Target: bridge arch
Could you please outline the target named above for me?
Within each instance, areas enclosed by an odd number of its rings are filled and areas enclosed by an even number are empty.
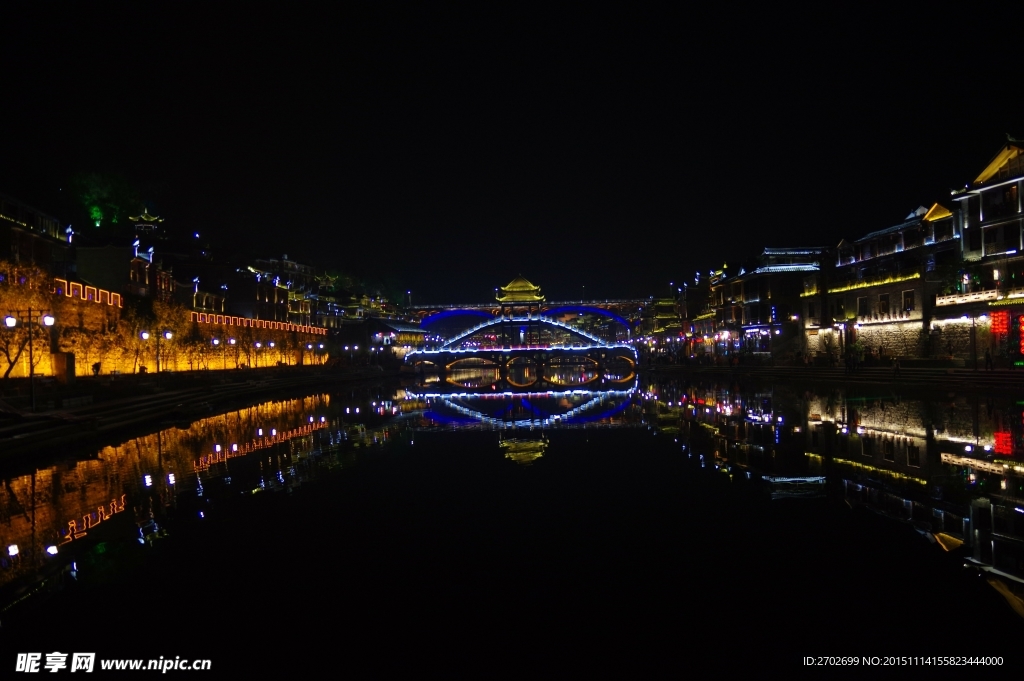
[[[538,324],[561,328],[597,346],[609,346],[607,342],[600,338],[583,330],[571,326],[557,320],[546,317],[537,317],[535,318],[496,318],[486,321],[459,334],[448,340],[440,349],[445,350],[450,350],[457,347],[463,341],[474,334],[487,329],[505,324],[517,325],[522,324]]]

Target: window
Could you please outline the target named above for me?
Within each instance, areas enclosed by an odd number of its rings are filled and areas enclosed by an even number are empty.
[[[992,228],[984,230],[984,243],[987,245],[994,244],[997,242],[998,228]]]
[[[880,294],[878,298],[878,314],[883,315],[889,314],[890,310],[889,303],[889,294]]]
[[[980,231],[976,228],[968,231],[969,250],[974,251],[981,250],[981,238]]]
[[[908,312],[913,311],[915,308],[914,290],[902,291],[902,310]]]
[[[891,461],[895,461],[895,444],[894,440],[890,439],[884,439],[883,442],[883,455],[886,460]]]
[[[840,298],[834,300],[834,317],[837,319],[845,319],[845,304],[844,299]]]
[[[863,317],[870,315],[868,301],[867,297],[857,297],[857,312],[858,316]]]
[[[867,437],[863,438],[862,455],[871,457],[875,456],[876,448],[876,440],[873,438]]]
[[[920,450],[918,446],[914,445],[908,445],[908,464],[911,466],[920,467]]]
[[[816,316],[815,311],[815,305],[813,302],[809,302],[808,305],[808,317],[813,318]]]
[[[1020,224],[1016,222],[1003,226],[1003,241],[1005,249],[1015,249],[1019,247],[1020,243]]]

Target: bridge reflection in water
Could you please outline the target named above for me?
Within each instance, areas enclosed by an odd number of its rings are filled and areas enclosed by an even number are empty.
[[[419,398],[425,403],[424,418],[430,427],[453,427],[461,429],[475,424],[492,428],[518,428],[575,427],[626,424],[624,414],[631,403],[637,387],[635,383],[624,389],[590,390],[585,389],[538,391],[516,388],[501,391],[481,390],[455,390],[449,385],[412,387],[406,388],[407,394]]]

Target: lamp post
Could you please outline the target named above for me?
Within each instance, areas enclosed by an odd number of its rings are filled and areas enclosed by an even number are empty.
[[[156,353],[155,357],[156,367],[156,372],[160,374],[160,343],[161,337],[168,341],[172,339],[173,333],[166,330],[156,335]],[[140,336],[143,340],[147,340],[150,338],[150,334],[146,331],[141,331]]]
[[[41,323],[48,328],[53,326],[55,319],[50,313],[44,313],[38,310],[34,312],[31,307],[24,311],[15,311],[5,317],[5,324],[8,329],[13,329],[20,323],[26,326],[28,330],[29,364],[30,392],[31,408],[34,412],[36,408],[36,400],[34,386],[34,375],[33,328],[35,324]]]
[[[254,354],[256,367],[254,368],[258,368],[259,354],[260,349],[262,346],[261,342],[257,341],[255,344],[255,350]]]
[[[226,345],[221,345],[221,341],[215,337],[211,342],[215,348],[220,346],[222,350],[222,369],[226,371]]]

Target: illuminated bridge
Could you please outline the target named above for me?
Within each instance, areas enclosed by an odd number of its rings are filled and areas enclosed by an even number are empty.
[[[434,375],[436,382],[460,388],[497,390],[507,388],[555,389],[570,387],[623,385],[632,381],[635,375],[637,354],[633,346],[626,343],[606,340],[597,334],[541,312],[544,300],[539,288],[520,278],[500,290],[498,315],[458,332],[434,347],[408,353],[406,363],[420,373]]]
[[[571,323],[575,326],[586,329],[608,341],[621,341],[630,339],[640,323],[641,314],[651,303],[650,299],[585,300],[552,302],[540,295],[540,288],[519,276],[502,289],[494,302],[478,304],[460,304],[420,305],[409,308],[420,316],[421,326],[428,336],[448,338],[483,322],[499,319],[512,307],[517,308],[526,303],[532,303],[532,310],[546,318]]]

